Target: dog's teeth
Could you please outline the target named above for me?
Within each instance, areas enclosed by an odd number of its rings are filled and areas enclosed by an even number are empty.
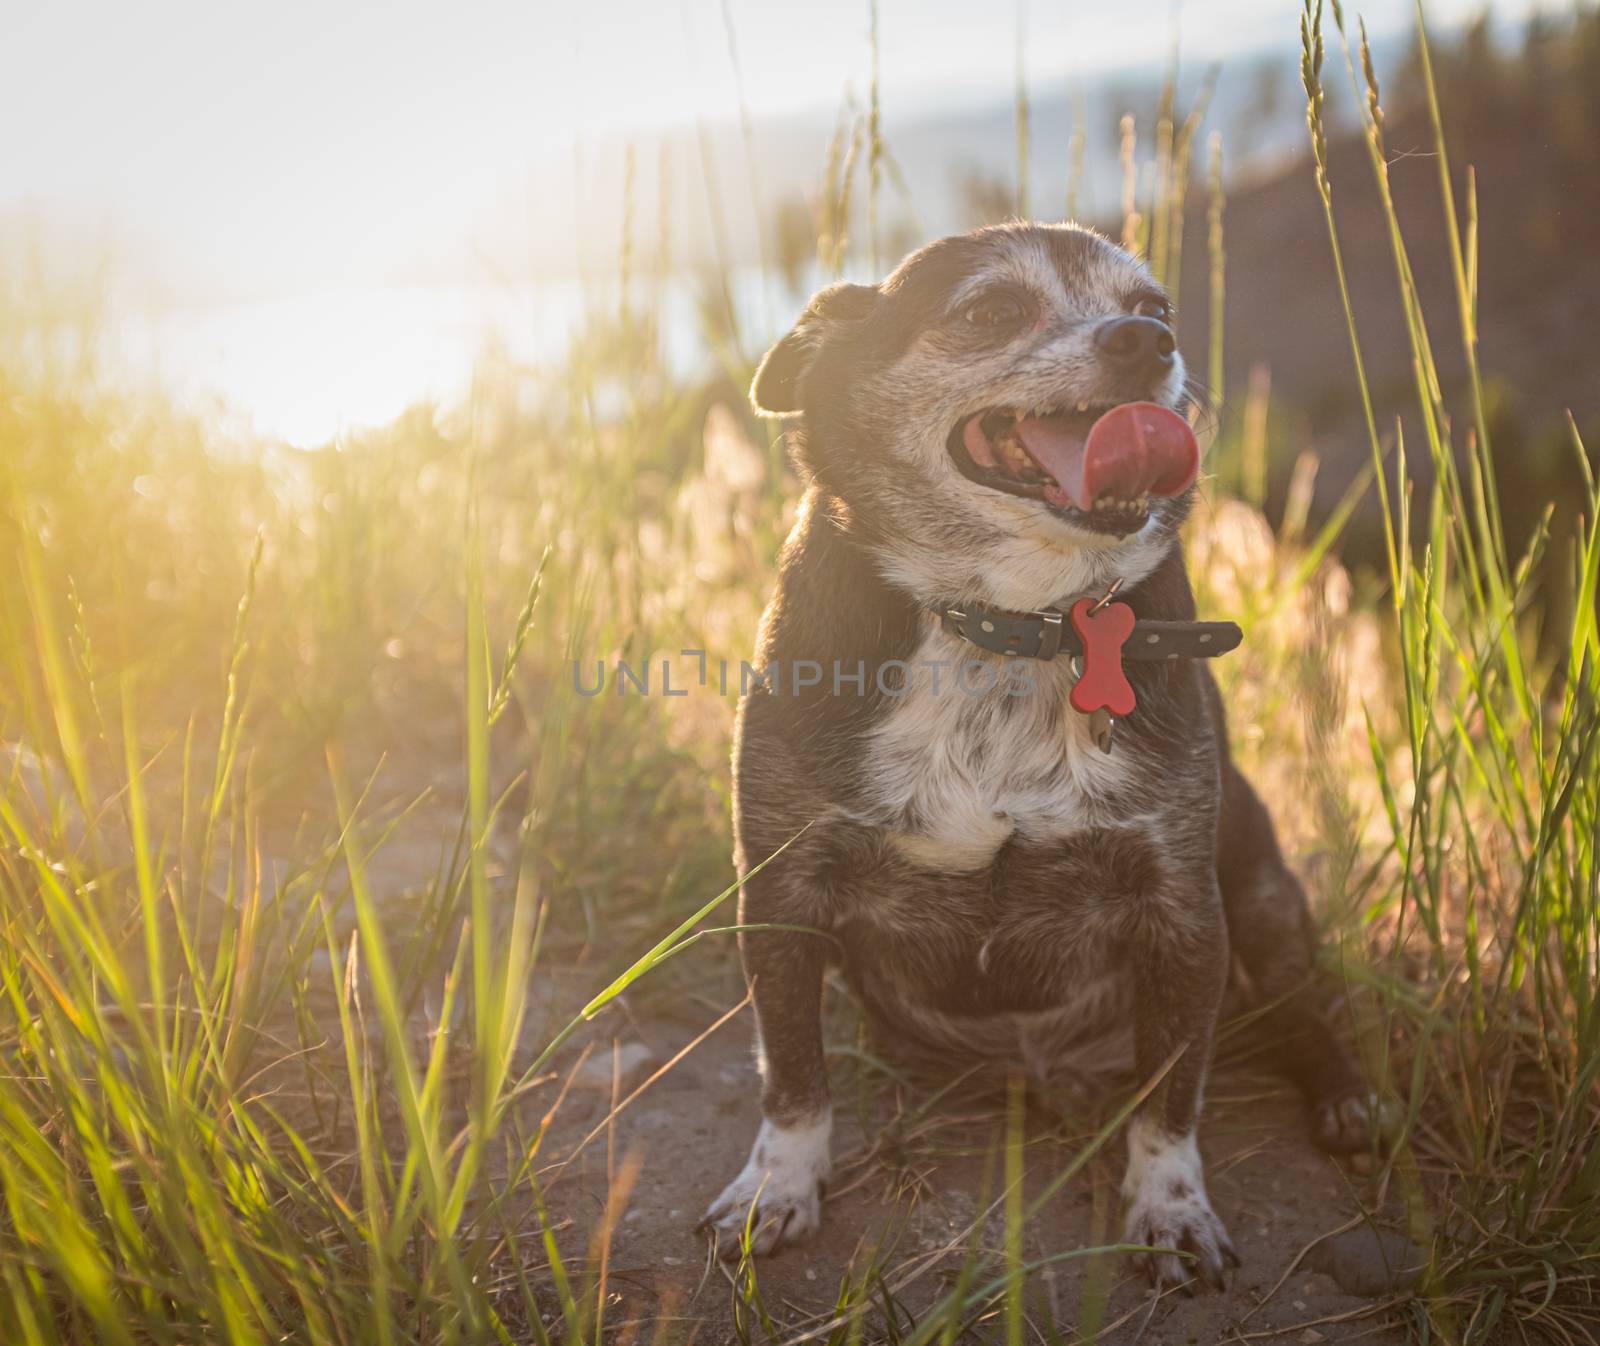
[[[1088,411],[1088,403],[1085,401],[1079,400],[1076,405],[1076,410],[1080,413],[1084,413]]]
[[[1141,495],[1140,497],[1129,499],[1117,497],[1104,497],[1093,502],[1091,509],[1096,512],[1111,513],[1133,516],[1147,512],[1149,507],[1149,495]]]

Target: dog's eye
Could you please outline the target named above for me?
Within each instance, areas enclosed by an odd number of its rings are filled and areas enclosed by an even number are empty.
[[[977,301],[968,308],[965,315],[968,322],[974,326],[985,331],[996,332],[1015,327],[1021,324],[1027,313],[1026,306],[1020,298],[1014,295],[1002,293],[987,296]]]
[[[1151,294],[1142,297],[1136,301],[1132,308],[1132,313],[1136,316],[1152,318],[1170,325],[1174,314],[1173,304],[1163,296]]]

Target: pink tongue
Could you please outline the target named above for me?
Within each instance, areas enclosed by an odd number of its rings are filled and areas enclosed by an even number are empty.
[[[1059,488],[1047,488],[1046,495],[1053,503],[1089,510],[1096,500],[1109,496],[1130,500],[1146,494],[1176,496],[1195,480],[1199,459],[1198,444],[1189,425],[1172,410],[1150,402],[1121,404],[1102,415],[1090,429],[1086,438],[1073,428],[1070,416],[1026,417],[1014,427],[1029,455],[1059,483]]]

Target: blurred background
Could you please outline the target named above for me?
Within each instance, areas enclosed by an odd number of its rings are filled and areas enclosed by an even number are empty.
[[[1137,0],[1118,6],[831,0],[802,7],[723,0],[670,4],[329,7],[300,1],[244,9],[168,1],[149,6],[11,5],[0,18],[0,119],[13,128],[0,181],[0,246],[9,309],[56,303],[60,322],[95,312],[97,361],[120,377],[154,376],[191,404],[212,397],[262,435],[305,447],[390,420],[419,400],[459,401],[487,344],[524,363],[557,356],[589,312],[613,309],[628,286],[663,286],[664,350],[677,369],[704,368],[700,326],[710,285],[743,354],[757,352],[828,272],[875,278],[918,241],[1017,213],[1120,225],[1125,191],[1122,118],[1133,113],[1148,152],[1169,74],[1183,112],[1199,109],[1192,170],[1203,177],[1209,135],[1222,140],[1234,268],[1227,291],[1230,383],[1270,365],[1275,399],[1335,435],[1349,364],[1338,325],[1316,320],[1333,278],[1308,169],[1294,7],[1285,0]],[[1430,7],[1453,136],[1493,189],[1480,201],[1487,364],[1520,390],[1514,402],[1595,412],[1596,387],[1571,356],[1594,335],[1597,76],[1595,26],[1565,6],[1449,0]],[[1413,11],[1407,0],[1382,0],[1363,11],[1380,82],[1412,92]],[[1387,354],[1391,269],[1382,227],[1351,241],[1357,306]],[[1397,195],[1433,195],[1426,153],[1395,165]],[[1425,141],[1406,103],[1391,108],[1391,144],[1401,159]],[[1184,308],[1198,312],[1205,296],[1204,266],[1190,266]],[[1205,368],[1205,322],[1184,332],[1196,368]],[[870,204],[862,136],[881,137]],[[842,235],[844,247],[819,260],[818,237]],[[1333,106],[1334,125],[1353,125],[1353,108]],[[841,193],[844,159],[861,181]]]
[[[255,529],[299,638],[269,644],[275,702],[313,762],[332,725],[380,726],[418,691],[419,649],[439,652],[437,696],[456,699],[448,649],[464,585],[462,520],[489,532],[491,616],[511,621],[532,555],[555,548],[548,656],[577,642],[638,653],[666,640],[742,655],[797,486],[773,430],[751,419],[744,393],[753,364],[822,282],[878,279],[922,240],[1006,218],[1081,219],[1138,249],[1179,298],[1180,339],[1192,371],[1210,387],[1209,476],[1291,541],[1336,521],[1327,540],[1359,579],[1388,569],[1372,446],[1308,137],[1299,12],[1286,0],[1133,0],[1112,10],[1019,1],[998,11],[941,0],[827,0],[802,8],[726,0],[607,6],[217,6],[195,3],[9,6],[0,17],[0,119],[13,128],[0,185],[0,425],[13,518],[92,614],[97,596],[124,617],[100,638],[103,657],[140,657],[177,707],[206,702],[179,667],[237,599]],[[1542,648],[1564,639],[1577,583],[1565,547],[1578,511],[1600,426],[1593,353],[1600,327],[1600,12],[1593,5],[1441,2],[1428,10],[1442,140],[1436,140],[1412,4],[1381,0],[1360,14],[1331,11],[1323,87],[1332,205],[1390,498],[1415,489],[1421,535],[1439,452],[1470,474],[1486,439],[1509,558],[1532,546],[1527,622]],[[1481,416],[1462,341],[1438,144],[1448,147],[1481,363]],[[1395,261],[1397,229],[1421,320],[1414,331]],[[426,546],[396,552],[408,523],[427,530]],[[714,763],[723,738],[682,731]]]
[[[447,726],[459,707],[454,643],[467,576],[464,520],[486,533],[490,618],[511,623],[535,557],[552,546],[541,669],[583,643],[595,655],[692,644],[743,655],[798,486],[774,429],[751,418],[744,394],[754,363],[818,285],[840,276],[875,281],[924,239],[1006,218],[1082,219],[1141,251],[1179,299],[1180,344],[1210,393],[1208,471],[1220,498],[1243,500],[1290,543],[1335,522],[1325,541],[1372,591],[1388,566],[1371,443],[1307,134],[1300,13],[1288,0],[1133,0],[1112,10],[1021,1],[997,11],[940,0],[828,0],[802,8],[726,0],[611,6],[323,6],[293,1],[268,7],[12,5],[0,17],[0,119],[13,128],[0,181],[0,438],[13,522],[92,619],[99,604],[118,615],[98,637],[105,678],[136,664],[181,714],[213,703],[208,650],[245,582],[252,533],[261,530],[273,605],[297,634],[263,642],[263,699],[289,728],[262,750],[298,760],[284,782],[320,777],[322,744],[341,725],[381,744],[427,688]],[[1443,142],[1435,141],[1412,4],[1382,0],[1360,13],[1330,10],[1323,86],[1332,204],[1390,498],[1414,488],[1421,536],[1440,445],[1466,476],[1487,436],[1509,558],[1534,544],[1526,621],[1544,649],[1563,640],[1577,583],[1566,546],[1582,498],[1600,410],[1592,347],[1600,334],[1600,12],[1593,5],[1443,2],[1427,10]],[[1461,338],[1437,143],[1445,144],[1480,341],[1481,426]],[[1421,386],[1389,219],[1396,218],[1429,352]],[[726,705],[715,728],[680,722],[671,734],[710,768],[725,749]],[[536,677],[512,709],[542,717],[555,693]]]

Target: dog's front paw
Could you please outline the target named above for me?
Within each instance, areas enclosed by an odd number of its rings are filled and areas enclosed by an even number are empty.
[[[1399,1118],[1394,1107],[1364,1086],[1322,1098],[1314,1107],[1314,1129],[1317,1140],[1327,1150],[1337,1155],[1369,1150],[1375,1141],[1381,1145],[1393,1136],[1398,1127]]]
[[[1133,1255],[1134,1264],[1160,1289],[1182,1285],[1192,1290],[1194,1276],[1217,1290],[1225,1289],[1225,1268],[1239,1265],[1239,1258],[1221,1221],[1210,1206],[1204,1182],[1201,1159],[1193,1131],[1174,1135],[1145,1118],[1137,1116],[1128,1128],[1129,1164],[1123,1189],[1128,1208],[1124,1241],[1150,1249]]]
[[[751,1252],[763,1256],[810,1237],[820,1228],[822,1187],[829,1173],[828,1144],[830,1120],[826,1117],[818,1121],[783,1128],[764,1121],[746,1166],[709,1207],[700,1227],[713,1233],[719,1257],[737,1259],[743,1251],[747,1228]]]
[[[1174,1249],[1170,1252],[1144,1251],[1133,1254],[1133,1262],[1158,1289],[1189,1284],[1193,1275],[1218,1291],[1226,1289],[1226,1269],[1241,1263],[1223,1223],[1211,1208],[1203,1192],[1191,1192],[1181,1197],[1165,1194],[1146,1202],[1137,1202],[1128,1214],[1124,1241],[1155,1249]],[[1191,1254],[1187,1259],[1178,1253]]]
[[[725,1189],[708,1210],[702,1225],[715,1236],[718,1254],[725,1259],[736,1259],[743,1252],[745,1233],[749,1229],[751,1252],[763,1256],[813,1235],[821,1224],[821,1186],[819,1181],[797,1187],[777,1186],[775,1176],[768,1175],[764,1186],[761,1174],[753,1173],[749,1165]]]

